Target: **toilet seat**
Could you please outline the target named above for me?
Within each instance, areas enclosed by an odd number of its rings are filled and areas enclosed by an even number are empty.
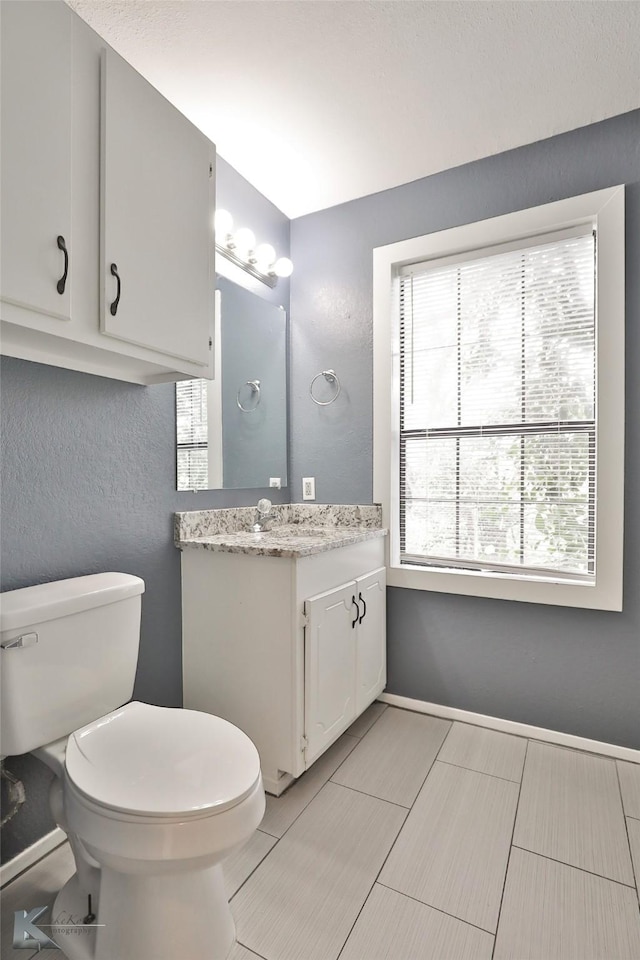
[[[212,715],[190,710],[154,706],[137,702],[132,702],[70,734],[67,744],[65,762],[67,776],[76,791],[107,814],[110,810],[127,818],[151,820],[158,818],[188,820],[216,815],[239,804],[255,790],[260,778],[260,760],[255,746],[243,732],[227,721]]]

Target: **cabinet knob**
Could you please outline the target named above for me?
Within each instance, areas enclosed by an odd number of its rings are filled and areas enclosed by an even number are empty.
[[[112,316],[116,315],[121,294],[121,279],[119,275],[117,266],[115,263],[111,263],[110,269],[111,275],[115,277],[117,282],[117,288],[115,300],[110,305],[110,312]]]
[[[69,256],[64,237],[60,234],[57,238],[57,247],[63,252],[64,258],[64,268],[62,277],[58,280],[56,288],[58,293],[62,295],[65,290],[68,275],[69,261]]]

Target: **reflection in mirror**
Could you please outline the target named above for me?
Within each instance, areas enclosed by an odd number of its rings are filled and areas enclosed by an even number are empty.
[[[274,477],[282,487],[287,485],[286,338],[286,315],[284,310],[224,278],[218,276],[216,296],[215,347],[215,379],[184,381],[176,385],[177,435],[177,490],[268,488]]]

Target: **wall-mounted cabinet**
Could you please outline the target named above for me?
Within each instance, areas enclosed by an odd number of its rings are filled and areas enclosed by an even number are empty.
[[[313,763],[384,689],[386,682],[386,625],[384,539],[380,537],[297,559],[214,552],[199,548],[182,549],[183,653],[184,707],[218,714],[242,728],[255,742],[260,754],[265,788],[276,795]]]
[[[72,11],[64,4],[51,3],[35,4],[39,9],[34,17],[29,3],[9,2],[1,6],[1,112],[2,134],[1,178],[1,251],[0,292],[4,303],[62,321],[71,320],[71,287],[64,269],[67,257],[62,246],[73,248],[71,178],[72,154]]]
[[[2,217],[0,298],[3,354],[140,383],[212,376],[214,253],[212,228],[215,193],[215,148],[206,138],[62,2],[2,2]]]

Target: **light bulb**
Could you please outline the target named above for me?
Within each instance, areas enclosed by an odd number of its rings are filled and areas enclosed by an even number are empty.
[[[235,233],[234,240],[237,249],[241,254],[245,254],[254,249],[255,243],[255,235],[251,229],[246,227],[242,227]]]
[[[267,243],[261,243],[255,250],[255,258],[258,269],[265,273],[272,266],[276,258],[276,253],[274,247]]]
[[[222,208],[215,211],[214,222],[214,230],[219,242],[224,242],[231,233],[233,226],[233,219],[230,213]]]
[[[290,259],[281,256],[275,263],[273,267],[273,271],[275,275],[281,278],[289,277],[293,271],[293,265]]]

